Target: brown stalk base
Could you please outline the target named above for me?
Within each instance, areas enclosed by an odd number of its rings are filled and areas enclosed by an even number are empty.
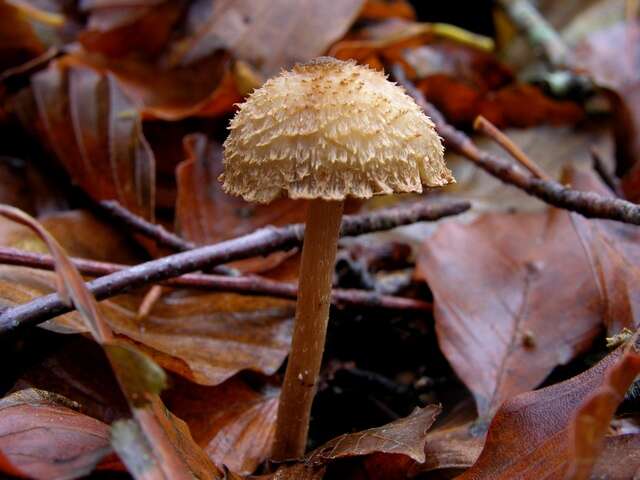
[[[273,455],[274,460],[284,460],[301,457],[305,452],[310,414],[323,354],[331,299],[331,284],[343,207],[343,202],[314,200],[309,205],[302,254],[296,315],[291,350],[279,404]]]

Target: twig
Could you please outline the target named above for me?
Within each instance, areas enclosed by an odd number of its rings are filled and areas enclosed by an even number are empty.
[[[176,251],[185,251],[193,249],[198,246],[194,243],[190,242],[170,232],[160,225],[151,223],[122,206],[117,200],[107,200],[99,203],[102,209],[112,217],[128,226],[133,230],[157,241],[158,243]]]
[[[557,182],[538,179],[530,176],[496,155],[480,150],[465,133],[457,129],[446,121],[440,111],[426,100],[423,95],[406,77],[401,67],[396,65],[393,70],[396,81],[402,85],[431,118],[434,122],[439,133],[446,142],[448,147],[464,156],[489,173],[504,182],[515,186],[553,206],[576,212],[588,218],[599,218],[619,221],[636,225],[640,225],[640,206],[621,199],[607,197],[591,192],[582,192],[564,186]]]
[[[216,275],[194,274],[187,274],[163,281],[162,284],[167,286],[233,292],[256,295],[262,295],[290,299],[297,299],[297,288],[295,284],[276,281],[253,275],[249,276],[233,277]],[[413,310],[428,311],[432,309],[432,305],[428,302],[408,298],[385,295],[358,289],[332,289],[332,303],[337,306],[371,307],[401,310]],[[54,259],[49,255],[28,252],[6,247],[0,247],[0,264],[21,266],[50,271],[55,270]],[[71,258],[72,262],[81,273],[92,276],[100,276],[112,274],[127,269],[126,265],[95,261],[77,258]]]
[[[99,202],[101,209],[113,218],[121,222],[133,230],[141,234],[154,240],[160,244],[178,252],[187,251],[198,247],[195,243],[188,241],[177,235],[165,229],[162,225],[154,224],[135,214],[123,206],[117,200],[108,200]],[[238,275],[237,270],[221,265],[212,269],[212,272],[223,275]]]
[[[499,0],[498,2],[512,21],[522,32],[526,34],[533,46],[541,50],[551,65],[558,66],[570,66],[572,61],[572,56],[570,51],[560,36],[548,22],[528,0]]]
[[[291,248],[300,244],[304,234],[304,226],[299,223],[279,228],[267,227],[238,238],[153,260],[91,281],[87,285],[93,295],[100,300],[107,298],[143,285],[155,283],[218,264],[269,253],[278,250]],[[343,217],[340,236],[353,236],[376,231],[386,230],[420,221],[436,220],[443,217],[462,213],[470,208],[469,202],[456,202],[437,203],[421,202],[410,206],[377,211],[372,213]],[[35,325],[64,313],[69,312],[72,308],[64,304],[57,294],[50,294],[4,311],[0,315],[0,333],[10,331],[20,327]]]
[[[548,175],[514,143],[511,139],[488,120],[480,115],[474,122],[474,129],[482,133],[491,138],[496,142],[508,153],[535,176],[540,179],[550,181],[554,180]]]
[[[559,35],[529,0],[498,0],[499,4],[510,19],[520,31],[524,33],[534,49],[541,53],[548,64],[553,67],[553,71],[545,73],[538,79],[553,95],[561,97],[572,96],[584,99],[591,95],[595,91],[595,86],[591,78],[577,71],[575,58],[573,52]]]

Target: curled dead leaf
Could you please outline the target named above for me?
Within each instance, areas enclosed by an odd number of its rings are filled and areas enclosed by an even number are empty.
[[[104,457],[110,453],[108,425],[75,411],[73,403],[61,396],[40,390],[28,389],[16,392],[0,400],[0,471],[5,474],[42,480],[56,480],[76,478],[89,474]]]

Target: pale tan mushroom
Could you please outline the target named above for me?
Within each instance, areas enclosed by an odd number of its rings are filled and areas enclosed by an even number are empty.
[[[302,456],[305,449],[310,411],[323,353],[329,312],[332,277],[344,200],[348,197],[366,199],[374,195],[404,192],[422,192],[423,186],[441,186],[455,181],[443,160],[443,147],[432,122],[402,88],[388,81],[382,73],[354,63],[322,57],[276,76],[252,93],[240,107],[230,125],[230,133],[224,145],[224,173],[220,178],[227,193],[240,196],[248,201],[266,203],[280,196],[309,200],[305,237],[303,246],[296,317],[291,349],[280,401],[273,458],[280,460]]]

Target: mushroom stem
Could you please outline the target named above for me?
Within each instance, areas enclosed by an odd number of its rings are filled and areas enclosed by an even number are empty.
[[[332,277],[337,247],[337,243],[343,208],[343,201],[329,201],[318,199],[309,201],[299,279],[299,287],[295,322],[291,349],[279,404],[273,455],[274,460],[284,460],[302,457],[305,452],[311,407],[315,391],[323,354],[331,300]]]

